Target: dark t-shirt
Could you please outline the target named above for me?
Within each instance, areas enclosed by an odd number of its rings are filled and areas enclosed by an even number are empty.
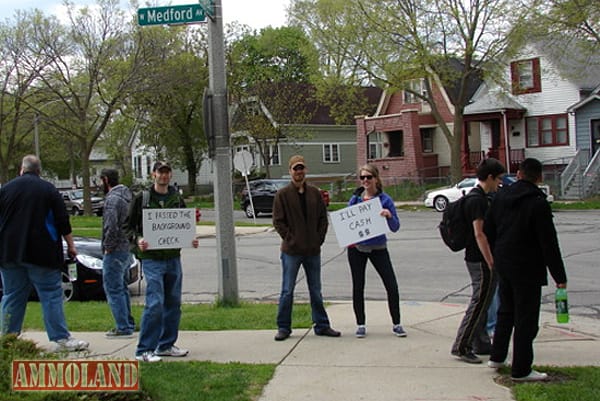
[[[469,192],[470,196],[465,200],[464,211],[466,219],[470,224],[468,225],[469,229],[467,237],[465,252],[465,261],[470,262],[478,262],[485,261],[475,238],[472,222],[478,219],[484,220],[489,204],[488,198],[482,188],[478,185]],[[476,194],[479,196],[472,196]]]

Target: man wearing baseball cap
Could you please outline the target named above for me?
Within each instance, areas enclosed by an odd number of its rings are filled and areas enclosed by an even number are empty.
[[[185,357],[190,351],[176,346],[181,312],[182,284],[182,268],[179,248],[167,249],[148,249],[148,243],[143,237],[142,229],[143,225],[142,216],[143,209],[155,208],[186,208],[184,200],[178,191],[169,184],[172,177],[172,170],[169,164],[163,161],[158,161],[154,164],[152,174],[154,183],[150,188],[137,195],[132,202],[127,223],[130,230],[135,237],[137,246],[136,253],[141,260],[146,282],[146,295],[145,306],[142,316],[139,337],[135,355],[137,360],[147,362],[159,362],[163,356],[172,357]],[[198,248],[198,240],[194,239],[192,243],[193,248]]]
[[[321,269],[320,248],[324,241],[328,226],[326,207],[317,188],[306,183],[305,176],[307,170],[304,158],[300,155],[294,155],[289,160],[289,171],[291,178],[291,183],[278,191],[275,197],[273,207],[273,225],[281,238],[282,286],[279,301],[277,319],[278,331],[275,337],[275,341],[282,341],[288,338],[292,331],[292,319],[293,296],[298,272],[301,265],[303,266],[306,276],[309,291],[315,335],[334,337],[339,337],[341,333],[331,328],[329,320],[323,304],[323,298],[321,292]]]

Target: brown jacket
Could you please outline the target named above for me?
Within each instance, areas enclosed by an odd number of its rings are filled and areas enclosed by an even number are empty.
[[[320,248],[325,239],[328,226],[327,211],[318,188],[305,183],[306,217],[304,216],[299,195],[295,185],[292,182],[277,192],[273,206],[273,226],[282,238],[281,251],[291,255],[314,256],[320,254]]]

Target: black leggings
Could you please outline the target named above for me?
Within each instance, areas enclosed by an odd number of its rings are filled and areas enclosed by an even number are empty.
[[[354,247],[350,247],[347,254],[352,276],[353,292],[353,306],[357,325],[364,325],[366,320],[365,313],[364,292],[367,260],[370,260],[378,274],[381,278],[387,292],[388,308],[394,325],[400,324],[400,316],[399,293],[397,281],[387,248],[385,249],[377,249],[370,252],[362,252]]]

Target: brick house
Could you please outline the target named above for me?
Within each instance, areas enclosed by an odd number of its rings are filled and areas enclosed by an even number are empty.
[[[560,46],[555,42],[539,41],[528,44],[507,64],[502,77],[504,84],[500,85],[481,81],[472,83],[471,102],[465,107],[461,155],[462,170],[464,175],[472,174],[480,160],[487,157],[497,157],[513,174],[523,158],[534,157],[542,161],[546,172],[559,176],[575,160],[582,160],[580,169],[583,174],[594,155],[594,128],[600,129],[600,102],[595,91],[600,83],[600,64],[580,56],[574,46]],[[378,110],[373,116],[357,116],[357,160],[359,164],[369,161],[379,166],[383,176],[389,178],[419,179],[446,175],[450,164],[449,147],[443,134],[434,120],[427,104],[417,101],[405,92],[383,93]],[[453,112],[451,88],[433,84],[433,97],[445,121],[452,130]],[[564,187],[577,180],[576,176],[569,179],[562,177],[554,185]],[[581,152],[587,157],[576,157]]]

